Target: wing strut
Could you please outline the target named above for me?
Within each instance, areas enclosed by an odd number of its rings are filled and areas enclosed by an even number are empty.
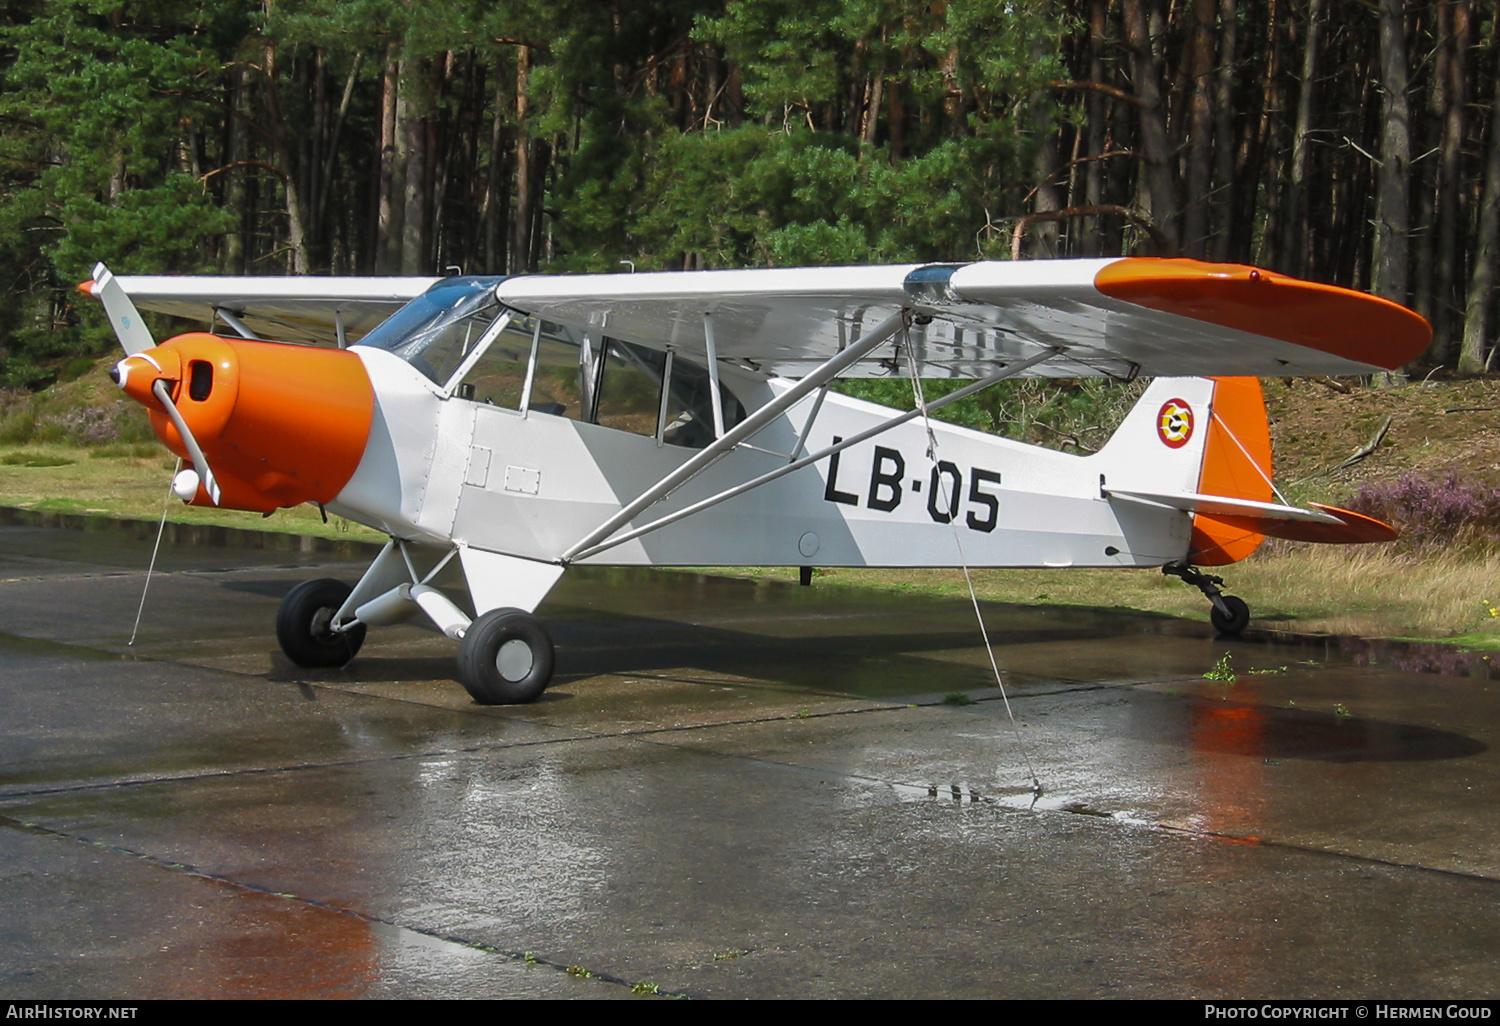
[[[674,489],[694,477],[746,439],[774,421],[803,398],[835,378],[847,368],[888,340],[906,325],[910,312],[904,308],[888,316],[858,340],[820,365],[780,396],[756,411],[647,490],[562,554],[561,561],[567,563],[577,559],[580,553],[603,541],[645,509],[667,497]]]
[[[710,397],[715,439],[722,437],[725,432],[721,393],[720,388],[718,360],[711,313],[705,312],[703,316],[703,324],[706,352],[706,362],[710,380]]]
[[[932,402],[901,414],[819,451],[780,467],[625,533],[599,542],[569,555],[571,559],[583,559],[667,526],[867,440],[887,432],[918,417],[964,398],[1059,354],[1063,350],[1050,348],[1041,353],[1000,370]]]
[[[260,341],[259,337],[244,323],[236,313],[224,307],[215,307],[214,314],[223,320],[228,327],[245,339]]]

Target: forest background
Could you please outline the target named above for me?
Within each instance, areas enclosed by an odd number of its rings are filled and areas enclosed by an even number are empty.
[[[1422,311],[1436,328],[1426,364],[1474,375],[1494,360],[1495,267],[1500,241],[1500,26],[1495,0],[450,0],[416,5],[405,0],[7,0],[0,38],[0,388],[38,388],[85,365],[112,344],[106,327],[72,290],[99,259],[123,273],[402,274],[649,270],[1150,253],[1239,261],[1377,293]]]

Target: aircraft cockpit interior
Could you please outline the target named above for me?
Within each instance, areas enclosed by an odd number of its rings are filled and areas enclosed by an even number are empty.
[[[441,280],[363,338],[358,345],[383,349],[397,355],[455,398],[503,408],[559,416],[655,438],[662,444],[701,449],[715,438],[708,369],[664,351],[531,317],[504,307],[495,296],[496,277],[462,276]],[[720,382],[724,427],[731,428],[746,417],[741,401]]]

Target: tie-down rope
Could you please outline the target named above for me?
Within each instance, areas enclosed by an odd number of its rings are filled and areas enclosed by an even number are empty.
[[[1044,793],[1013,712],[988,632],[984,622],[977,595],[958,529],[958,517],[952,514],[948,519],[968,591],[995,680],[1000,692],[1014,738],[1032,781],[1034,797],[1039,797]],[[929,417],[916,361],[907,328],[903,325],[901,345],[907,359],[916,407],[920,410],[928,439],[927,455],[935,471],[934,478],[942,490],[942,500],[949,511],[956,507],[948,482],[949,476],[937,471],[938,463],[937,440]]]

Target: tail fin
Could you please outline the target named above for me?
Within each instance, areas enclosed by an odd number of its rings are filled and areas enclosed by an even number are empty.
[[[1347,544],[1389,541],[1398,536],[1394,528],[1368,516],[1313,503],[1308,510],[1274,502],[1269,427],[1259,380],[1251,377],[1157,379],[1097,457],[1109,470],[1102,483],[1109,497],[1176,508],[1193,514],[1186,561],[1197,566],[1221,566],[1246,558],[1268,536],[1304,541]]]
[[[1214,496],[1263,504],[1272,500],[1269,428],[1259,381],[1252,377],[1217,378],[1157,378],[1096,457],[1107,470],[1108,488],[1158,496]],[[1188,562],[1203,566],[1223,565],[1243,559],[1257,548],[1264,536],[1249,517],[1194,512]]]
[[[1260,381],[1252,377],[1215,378],[1209,430],[1197,489],[1198,493],[1267,503],[1273,500],[1271,447],[1268,422]],[[1202,566],[1226,565],[1248,557],[1259,546],[1265,535],[1255,529],[1253,520],[1195,513],[1188,562]]]

